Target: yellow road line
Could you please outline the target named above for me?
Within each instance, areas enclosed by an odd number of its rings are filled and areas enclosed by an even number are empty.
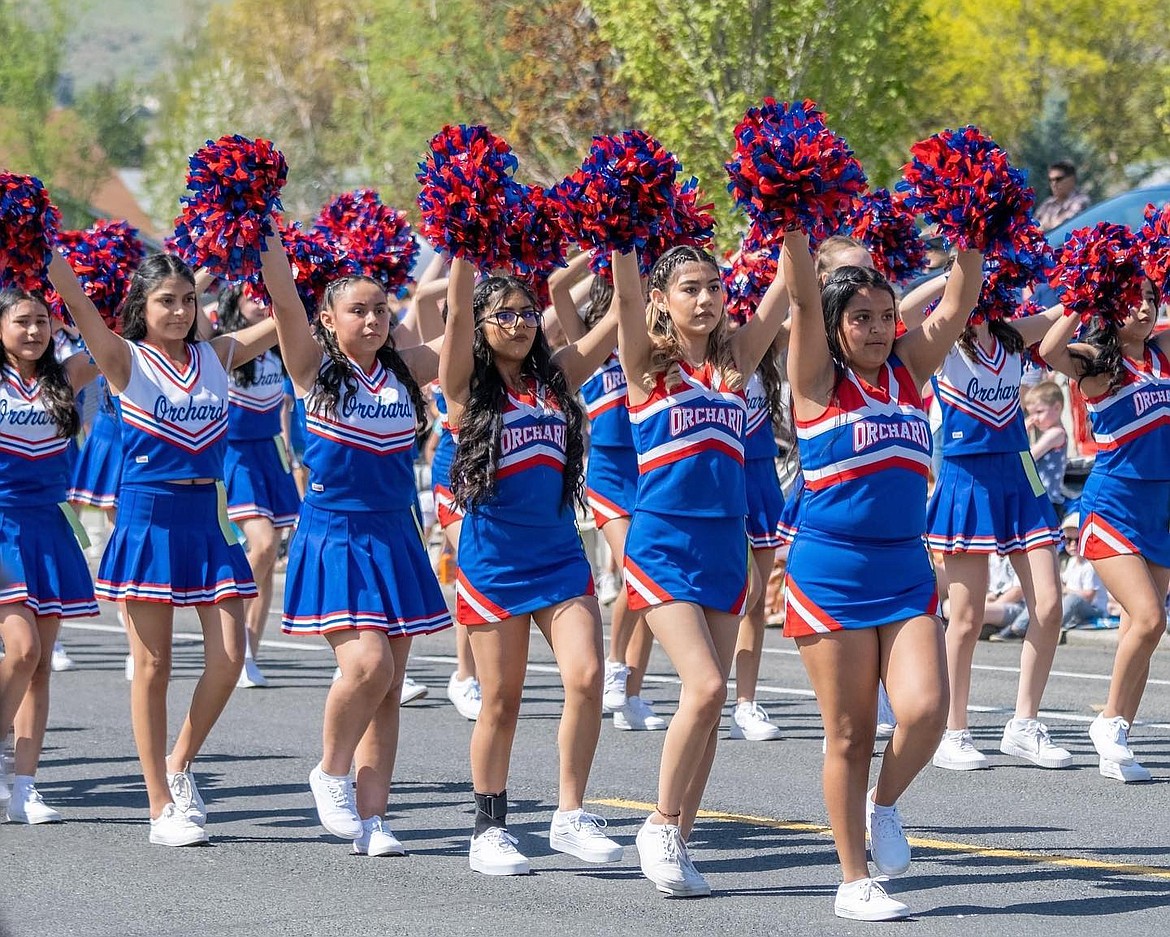
[[[999,858],[1031,863],[1100,871],[1110,873],[1170,880],[1170,869],[1123,863],[1114,863],[1077,857],[1041,853],[1012,849],[988,847],[974,844],[909,836],[908,841],[912,846],[953,853],[963,853],[983,857]],[[767,827],[786,831],[805,832],[831,837],[831,829],[821,824],[707,810],[699,810],[699,818]],[[655,804],[615,798],[589,799],[588,804],[644,812],[655,810]]]

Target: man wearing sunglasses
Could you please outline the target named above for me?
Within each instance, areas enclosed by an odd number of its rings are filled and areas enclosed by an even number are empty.
[[[1077,180],[1076,167],[1066,159],[1050,164],[1047,175],[1052,195],[1039,205],[1035,212],[1035,218],[1044,231],[1049,231],[1086,209],[1090,204],[1089,197],[1077,189]]]

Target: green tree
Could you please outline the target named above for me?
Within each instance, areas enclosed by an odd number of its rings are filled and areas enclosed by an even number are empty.
[[[126,79],[111,79],[91,86],[78,94],[74,106],[91,128],[110,162],[119,167],[142,167],[146,154],[146,115],[140,100],[140,93],[134,83]]]

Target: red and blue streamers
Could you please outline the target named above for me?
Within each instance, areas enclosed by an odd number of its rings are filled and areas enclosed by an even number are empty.
[[[1091,228],[1086,227],[1073,230],[1056,253],[1056,261],[1048,282],[1061,296],[1066,314],[1079,316],[1084,323],[1097,316],[1103,323],[1118,326],[1141,301],[1142,269],[1142,242],[1128,226],[1102,222]]]
[[[315,229],[336,244],[347,257],[352,269],[336,275],[355,270],[380,282],[389,294],[398,295],[405,290],[419,250],[405,213],[384,204],[375,190],[361,189],[338,195],[324,206],[315,222]],[[304,244],[307,263],[311,254],[328,269],[338,269],[338,261],[321,254],[328,246],[314,242]]]
[[[983,271],[984,279],[979,299],[970,319],[972,324],[993,319],[1006,319],[1019,315],[1024,289],[1046,279],[1053,262],[1053,253],[1037,223],[1030,217],[1015,228],[1013,241],[994,243],[984,257]]]
[[[566,266],[567,241],[561,224],[559,206],[541,186],[517,185],[509,194],[509,199],[501,220],[500,241],[503,264],[515,275],[533,283],[546,279],[553,269]]]
[[[730,257],[730,265],[720,269],[726,296],[726,312],[731,319],[741,325],[747,322],[754,314],[759,303],[775,278],[778,270],[780,250],[779,241],[775,245],[752,249],[747,241]]]
[[[866,174],[845,141],[827,128],[823,114],[811,100],[782,104],[768,97],[761,107],[750,107],[734,131],[736,144],[731,160],[725,165],[730,179],[728,189],[738,206],[764,231],[780,233],[791,228],[802,228],[814,242],[836,229],[855,198],[866,190]]]
[[[305,230],[299,222],[287,226],[279,216],[274,216],[293,274],[298,294],[309,318],[314,319],[329,282],[341,277],[361,272],[344,249],[326,232],[316,228]],[[245,281],[243,290],[247,296],[262,305],[271,307],[271,299],[263,284]]]
[[[126,221],[101,219],[84,231],[63,231],[58,238],[58,247],[74,272],[81,286],[109,327],[115,331],[120,331],[121,324],[119,312],[128,290],[134,272],[145,257],[145,247],[139,237],[139,232]],[[66,318],[67,312],[57,293],[46,296],[55,312]]]
[[[911,149],[911,161],[904,167],[904,178],[896,187],[904,196],[905,207],[937,227],[938,233],[952,246],[986,252],[998,244],[1011,243],[1019,227],[1027,224],[1034,201],[1034,191],[1027,185],[1025,173],[1010,164],[1006,152],[974,126],[969,125],[957,130],[945,130],[913,145]]]
[[[1145,222],[1139,232],[1141,243],[1141,255],[1143,270],[1146,276],[1155,283],[1159,290],[1162,303],[1170,300],[1170,204],[1160,208],[1150,203],[1145,210]]]
[[[422,217],[421,234],[450,257],[462,257],[482,268],[510,266],[507,246],[501,236],[506,226],[505,213],[524,198],[523,188],[512,177],[517,166],[517,159],[505,141],[480,125],[447,125],[431,139],[428,154],[420,164],[416,176],[421,186],[418,202]]]
[[[0,287],[13,287],[26,291],[42,291],[45,287],[52,246],[57,240],[61,222],[60,214],[41,181],[35,177],[0,171]]]
[[[229,280],[259,283],[260,277],[260,256],[265,238],[275,233],[271,215],[281,208],[279,194],[287,179],[287,163],[271,141],[259,138],[254,140],[238,135],[226,135],[213,142],[209,141],[190,157],[187,187],[190,193],[180,199],[183,206],[175,225],[175,251],[190,265],[204,267],[208,272]]]
[[[910,280],[926,267],[926,249],[913,215],[885,188],[865,194],[855,201],[838,234],[851,236],[861,242],[871,254],[875,268],[891,281],[900,282]]]

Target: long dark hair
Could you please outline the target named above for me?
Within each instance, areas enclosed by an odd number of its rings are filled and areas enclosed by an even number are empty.
[[[614,294],[614,286],[612,280],[599,275],[592,280],[588,297],[588,305],[583,319],[587,328],[592,329],[608,311],[612,302]]]
[[[757,369],[757,373],[761,380],[770,414],[773,431],[778,434],[788,431],[783,394],[783,376],[775,346],[771,346],[765,353]]]
[[[245,295],[245,286],[241,284],[233,284],[220,294],[218,306],[219,334],[225,334],[241,330],[249,326],[241,311],[241,302]],[[254,384],[259,357],[252,359],[233,369],[231,378],[238,387],[248,387]],[[273,351],[279,358],[279,346],[274,346]]]
[[[142,342],[147,336],[145,312],[148,296],[169,278],[176,277],[184,279],[195,289],[195,277],[189,266],[174,254],[158,253],[150,256],[135,270],[121,310],[122,322],[122,337],[129,342]],[[197,321],[193,320],[185,341],[196,342]]]
[[[1117,326],[1108,321],[1104,322],[1096,321],[1084,338],[1084,342],[1095,347],[1098,351],[1094,357],[1070,348],[1069,355],[1080,364],[1080,380],[1101,375],[1109,375],[1107,394],[1113,394],[1126,380],[1126,372],[1121,341]]]
[[[992,318],[987,321],[990,334],[996,338],[1008,354],[1022,354],[1025,348],[1022,336],[1009,322],[1000,319]],[[968,323],[958,340],[957,344],[965,355],[972,360],[976,358],[976,328]]]
[[[341,351],[334,332],[324,326],[318,318],[313,325],[313,331],[327,358],[309,395],[309,405],[315,409],[320,403],[323,413],[334,418],[343,392],[349,394],[357,393],[357,384],[350,359]],[[420,387],[396,348],[391,331],[384,344],[376,351],[376,357],[383,367],[392,372],[409,393],[416,418],[416,435],[422,436],[428,428],[427,406]],[[321,307],[332,311],[336,297],[347,287],[358,282],[371,283],[384,293],[383,285],[369,276],[354,275],[340,278],[328,283]]]
[[[533,308],[540,308],[535,296],[527,284],[516,277],[489,277],[474,288],[472,306],[476,322],[473,346],[473,368],[468,397],[459,428],[459,443],[451,470],[452,492],[457,503],[466,508],[486,502],[494,493],[496,468],[500,457],[504,407],[507,399],[507,386],[494,360],[494,354],[484,333],[482,318],[494,304],[514,292],[521,293]],[[562,484],[562,506],[583,502],[584,472],[583,413],[573,394],[569,392],[564,374],[554,362],[543,331],[538,328],[530,351],[521,364],[521,376],[535,381],[554,397],[566,420],[565,461]]]
[[[835,371],[834,394],[849,367],[840,337],[846,308],[851,299],[863,289],[876,289],[886,291],[896,304],[896,296],[888,280],[874,269],[854,266],[842,266],[833,271],[823,286],[821,294],[827,344]]]
[[[44,353],[37,359],[35,371],[46,413],[57,426],[57,436],[69,439],[79,431],[80,421],[75,405],[74,392],[63,366],[56,358],[54,342],[51,336]],[[32,302],[48,309],[47,305],[41,295],[14,289],[2,289],[0,293],[0,319],[7,315],[21,302]],[[10,363],[6,351],[0,343],[0,368]]]

